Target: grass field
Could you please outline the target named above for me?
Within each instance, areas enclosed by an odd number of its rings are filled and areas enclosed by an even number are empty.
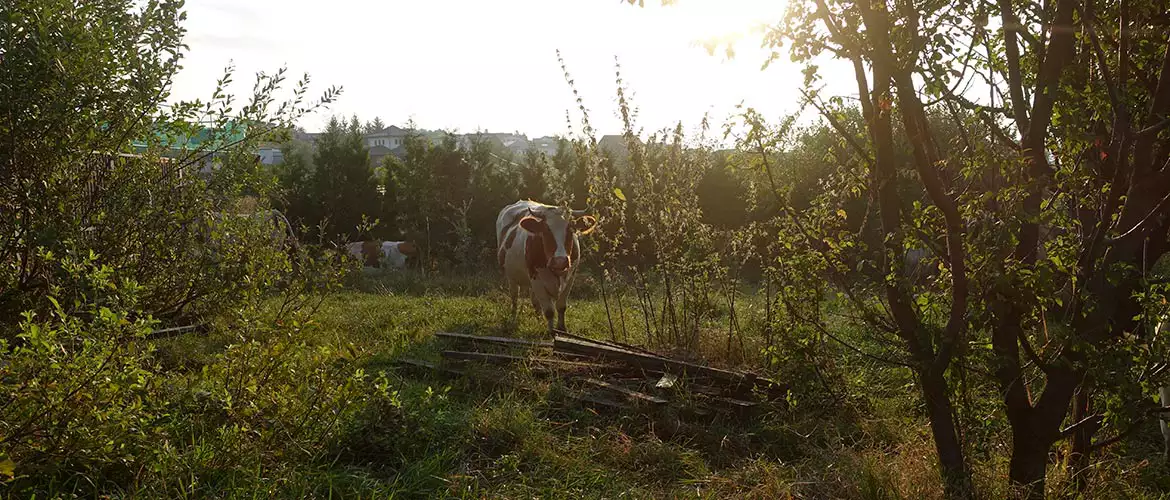
[[[842,352],[835,355],[834,380],[823,381],[800,359],[781,357],[768,373],[792,385],[789,402],[746,421],[723,416],[696,423],[668,413],[599,413],[571,402],[558,382],[515,368],[484,378],[457,379],[400,370],[393,361],[401,357],[438,360],[435,331],[543,338],[544,321],[524,306],[518,326],[509,323],[508,304],[501,286],[490,276],[423,278],[411,274],[367,276],[324,302],[313,323],[303,330],[306,340],[370,375],[366,392],[383,383],[384,395],[367,398],[352,408],[313,460],[302,462],[267,458],[251,472],[174,481],[167,496],[373,498],[941,498],[942,488],[935,469],[933,445],[909,374]],[[1170,488],[1166,465],[1141,459],[1156,454],[1156,427],[1103,464],[1094,483],[1094,497],[1158,498]],[[594,287],[584,282],[569,305],[569,328],[582,335],[607,337],[610,319]],[[1002,448],[972,451],[981,497],[1001,498],[1007,461]],[[180,339],[170,348],[173,356],[195,357],[223,346],[206,340]],[[710,323],[709,357],[726,359],[725,341],[716,316]],[[1006,444],[1007,434],[988,416],[989,441]],[[1060,489],[1059,467],[1053,465],[1053,488]],[[753,322],[750,301],[744,306],[745,324]],[[984,395],[981,408],[990,412],[996,405]],[[386,374],[377,384],[373,374]]]

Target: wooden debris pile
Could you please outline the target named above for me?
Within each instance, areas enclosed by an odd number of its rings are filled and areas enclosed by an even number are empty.
[[[558,331],[551,342],[439,332],[435,336],[446,344],[447,349],[441,351],[441,363],[431,363],[415,360],[399,360],[402,364],[458,376],[470,375],[472,365],[525,365],[534,373],[559,377],[564,380],[571,397],[587,405],[629,410],[675,407],[693,408],[701,412],[733,412],[737,414],[749,414],[764,402],[784,398],[786,390],[782,385],[748,372],[721,369],[677,359],[630,345],[585,338]]]

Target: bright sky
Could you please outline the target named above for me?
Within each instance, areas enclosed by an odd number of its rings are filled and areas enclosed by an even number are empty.
[[[623,76],[639,111],[638,125],[650,131],[682,121],[692,131],[707,111],[718,127],[740,101],[773,117],[798,109],[800,70],[785,57],[765,71],[759,69],[767,54],[751,27],[783,17],[784,0],[682,0],[663,8],[658,0],[647,0],[643,9],[619,0],[291,0],[187,0],[189,51],[174,87],[174,99],[208,98],[222,69],[232,60],[237,68],[235,94],[246,97],[256,71],[271,71],[286,64],[291,74],[290,85],[305,71],[312,76],[315,94],[332,84],[344,87],[344,94],[328,113],[359,116],[363,121],[379,117],[388,124],[402,124],[412,117],[420,128],[525,133],[530,137],[567,133],[565,112],[572,109],[575,126],[579,123],[574,101],[555,57],[560,48],[599,133],[620,133],[614,81],[614,56],[621,60]],[[743,35],[732,61],[719,51],[713,56],[695,42],[703,38]],[[301,121],[308,130],[319,130],[328,117],[327,113]],[[851,93],[847,78],[824,78],[843,93]]]

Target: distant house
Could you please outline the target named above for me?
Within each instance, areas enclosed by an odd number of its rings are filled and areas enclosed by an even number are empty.
[[[615,156],[615,159],[620,159],[624,160],[628,155],[629,152],[625,137],[622,135],[603,135],[598,142],[598,148],[606,151]]]
[[[406,151],[406,139],[411,136],[427,140],[430,144],[434,145],[447,135],[441,132],[413,129],[406,129],[392,125],[381,130],[363,135],[363,141],[369,152],[370,163],[374,166],[380,165],[388,155],[392,155],[400,159],[405,157]]]
[[[260,163],[267,165],[278,165],[283,163],[283,152],[279,144],[271,143],[266,143],[259,146],[257,150],[257,154],[260,158]]]
[[[492,134],[500,140],[504,147],[515,152],[522,152],[530,146],[528,139],[525,135],[501,133],[503,134]]]
[[[405,128],[392,125],[380,130],[362,135],[363,145],[367,148],[371,166],[380,166],[388,156],[404,158],[406,153],[406,139],[411,136],[425,140],[432,145],[438,144],[450,137],[454,138],[458,147],[467,148],[480,141],[488,143],[493,151],[509,150],[518,159],[528,150],[535,150],[551,158],[556,154],[563,138],[555,136],[546,136],[530,139],[526,135],[519,133],[481,132],[467,134],[453,135],[447,132]],[[628,162],[628,148],[624,135],[603,135],[598,142],[598,147],[612,155],[619,165]],[[262,147],[259,152],[262,162],[268,164],[276,164],[284,161],[278,146],[270,149]],[[294,139],[311,144],[315,147],[315,143],[321,134],[296,130],[293,134]]]
[[[535,149],[549,157],[556,155],[561,139],[554,136],[547,136],[545,137],[536,138],[529,141],[529,149]]]
[[[457,138],[460,147],[466,148],[471,146],[474,141],[485,141],[494,146],[511,151],[515,153],[521,153],[528,148],[530,143],[525,135],[514,133],[503,133],[477,132],[475,133],[461,135]]]
[[[401,146],[411,131],[392,125],[381,130],[366,134],[363,137],[365,144],[367,148],[382,147],[392,150]]]
[[[197,175],[209,177],[215,167],[216,159],[222,154],[221,150],[244,139],[249,126],[247,123],[231,121],[227,123],[222,130],[201,126],[189,134],[172,135],[161,128],[155,129],[153,138],[142,138],[132,141],[131,145],[136,153],[143,153],[155,145],[164,148],[162,155],[167,158],[180,158],[198,165]]]
[[[402,152],[406,149],[404,147],[400,146],[394,149],[381,145],[376,145],[368,148],[368,152],[370,165],[376,167],[382,164],[386,156],[391,155],[401,158],[403,156]]]
[[[308,143],[315,145],[316,141],[323,133],[318,133],[306,132],[302,130],[298,129],[294,129],[292,133],[292,138],[295,140]]]

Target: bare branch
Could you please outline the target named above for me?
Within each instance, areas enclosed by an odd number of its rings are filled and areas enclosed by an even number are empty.
[[[1084,427],[1098,427],[1104,420],[1104,416],[1099,414],[1095,415],[1092,415],[1083,419],[1064,429],[1060,433],[1060,439],[1064,439],[1070,437]]]
[[[1147,215],[1130,229],[1126,231],[1122,234],[1107,241],[1107,245],[1113,245],[1136,235],[1142,231],[1159,215],[1165,210],[1170,202],[1170,192],[1159,201],[1159,202]]]
[[[1004,38],[1008,67],[1007,79],[1013,112],[1018,129],[1022,131],[1029,129],[1029,119],[1023,94],[1019,47],[1016,33],[1022,32],[1022,25],[1015,13],[1012,6],[1011,0],[998,0],[1003,27]]]
[[[1170,117],[1168,117],[1159,122],[1142,129],[1137,132],[1138,137],[1147,137],[1151,138],[1161,131],[1169,127],[1170,127]]]

